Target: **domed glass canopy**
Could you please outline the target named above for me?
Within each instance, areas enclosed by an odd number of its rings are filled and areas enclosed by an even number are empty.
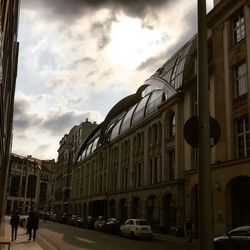
[[[79,148],[75,158],[75,162],[78,162],[88,157],[93,153],[101,146],[116,139],[135,125],[141,122],[156,111],[161,104],[166,101],[177,93],[184,83],[185,68],[190,68],[190,58],[191,48],[196,46],[195,37],[186,44],[169,60],[148,79],[139,88],[136,93],[123,99],[114,106],[110,111],[103,122],[83,141]]]

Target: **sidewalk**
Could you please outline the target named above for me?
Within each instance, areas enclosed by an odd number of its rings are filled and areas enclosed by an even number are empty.
[[[193,239],[192,242],[193,243],[188,243],[186,238],[184,237],[179,237],[172,235],[162,234],[154,233],[154,239],[161,240],[161,241],[174,242],[174,243],[188,246],[197,246],[198,248],[199,243],[197,239]]]
[[[23,228],[19,226],[18,229],[17,235],[17,239],[11,243],[11,250],[44,250],[34,241],[30,241],[28,240],[28,236],[26,233],[26,228]],[[11,227],[9,222],[10,218],[7,216],[6,215],[3,222],[4,224],[3,230],[4,228],[4,234],[9,236],[11,239]],[[0,245],[0,249],[2,250],[6,250],[9,248],[6,246]]]

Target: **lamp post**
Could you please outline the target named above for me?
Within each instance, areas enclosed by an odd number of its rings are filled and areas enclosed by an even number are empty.
[[[199,214],[199,227],[200,249],[205,250],[213,250],[213,245],[212,202],[211,175],[211,156],[210,141],[209,112],[209,93],[208,70],[207,34],[206,7],[206,0],[198,0],[198,72],[197,82],[198,88],[198,102],[199,106],[198,115],[198,122],[199,126],[198,131],[199,164],[198,171],[198,180]]]
[[[33,169],[33,174],[31,175],[32,177],[31,188],[34,188],[30,194],[31,194],[31,198],[30,211],[34,209],[33,204],[33,197],[35,200],[36,192],[36,183],[35,179],[36,175],[35,176],[36,172],[36,166],[35,161],[31,160],[28,161],[31,162],[31,166],[33,167],[32,171]],[[34,193],[34,198],[33,196]]]

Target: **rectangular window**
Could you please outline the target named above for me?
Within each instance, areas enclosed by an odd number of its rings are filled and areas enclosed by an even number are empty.
[[[168,163],[169,167],[169,179],[172,180],[173,180],[175,176],[174,177],[175,173],[175,152],[176,151],[172,150],[168,152],[168,161],[169,165]]]
[[[125,189],[129,188],[128,187],[128,168],[125,168]]]
[[[233,41],[234,45],[241,41],[246,36],[245,29],[245,21],[243,12],[242,12],[233,19],[233,24],[232,22],[233,28]]]
[[[243,62],[234,67],[234,73],[235,91],[235,96],[236,98],[245,94],[248,92],[247,83],[247,66],[246,62]]]
[[[242,157],[249,156],[250,154],[250,140],[249,125],[249,121],[247,116],[243,117],[242,117],[236,120],[236,127],[237,145],[237,151],[238,157]]]
[[[158,158],[155,158],[154,161],[154,184],[158,183]]]
[[[141,176],[142,178],[141,174],[142,175],[141,167],[141,163],[139,163],[138,166],[138,186],[140,187],[142,183],[141,184],[142,181]]]

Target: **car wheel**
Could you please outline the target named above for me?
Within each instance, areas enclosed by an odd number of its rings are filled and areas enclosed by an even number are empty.
[[[122,237],[124,236],[121,230],[119,230],[119,236]]]
[[[224,244],[219,243],[215,243],[214,245],[214,249],[217,250],[226,250],[228,249],[224,246],[222,245]],[[231,248],[230,247],[230,249],[231,249]]]
[[[130,234],[131,238],[131,239],[135,239],[135,235],[133,231],[132,230]]]

